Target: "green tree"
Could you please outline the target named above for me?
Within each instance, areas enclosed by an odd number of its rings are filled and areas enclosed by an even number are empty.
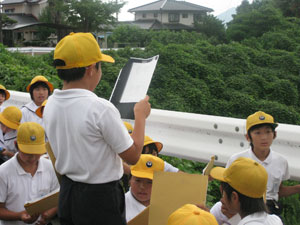
[[[298,0],[273,0],[278,8],[282,11],[283,15],[287,17],[300,17],[300,1]]]
[[[117,20],[112,14],[118,13],[122,7],[123,7],[124,3],[109,2],[109,3],[102,2],[101,0],[68,0],[71,2],[68,4],[69,8],[69,12],[67,18],[68,23],[73,25],[77,27],[79,31],[87,32],[91,32],[103,30],[103,26],[112,24]]]
[[[258,3],[254,1],[253,6],[251,10],[250,10],[247,5],[247,9],[240,8],[238,11],[240,12],[235,15],[232,21],[228,23],[227,35],[230,40],[239,41],[247,38],[254,37],[260,37],[265,33],[276,29],[283,25],[283,17],[280,11],[267,1],[258,2]]]
[[[225,27],[222,21],[212,15],[207,15],[202,18],[201,22],[197,22],[194,24],[195,26],[196,31],[200,32],[204,34],[208,37],[215,37],[219,40],[221,41],[225,41],[226,37],[225,32]]]

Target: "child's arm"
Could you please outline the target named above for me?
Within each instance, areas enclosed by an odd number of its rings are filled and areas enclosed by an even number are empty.
[[[8,156],[9,158],[13,157],[15,153],[6,149],[5,149],[0,153],[4,156]]]
[[[300,193],[300,185],[298,184],[299,185],[289,186],[284,186],[281,182],[279,189],[279,197],[285,197],[295,194]]]
[[[12,221],[22,221],[25,223],[32,223],[37,220],[38,216],[39,215],[31,216],[25,211],[26,210],[19,212],[14,212],[9,210],[5,208],[5,203],[0,203],[0,218],[1,220]]]
[[[145,98],[137,103],[136,104],[134,108],[135,122],[134,128],[133,132],[131,136],[134,142],[132,146],[130,148],[119,154],[122,159],[128,163],[132,165],[136,164],[139,159],[144,144],[145,126],[145,121],[146,119],[149,115],[151,110],[151,106],[149,102],[149,96],[146,96]]]

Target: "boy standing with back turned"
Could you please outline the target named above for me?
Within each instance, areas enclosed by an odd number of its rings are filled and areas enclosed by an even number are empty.
[[[143,146],[145,127],[145,121],[151,110],[148,96],[136,104],[134,109],[135,117],[135,125],[133,133],[129,135],[120,117],[118,110],[107,100],[97,97],[93,92],[102,77],[101,62],[115,62],[112,57],[102,54],[99,46],[92,34],[88,33],[71,33],[58,43],[54,52],[54,64],[57,69],[58,75],[63,81],[63,90],[55,90],[48,101],[43,113],[45,129],[56,158],[55,167],[62,176],[59,203],[59,217],[62,224],[105,224],[122,225],[126,224],[125,213],[124,194],[118,180],[123,176],[122,159],[130,164],[135,164],[139,159]]]

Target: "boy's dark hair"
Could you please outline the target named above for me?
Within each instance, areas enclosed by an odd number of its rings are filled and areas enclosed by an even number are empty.
[[[0,89],[0,94],[3,94],[6,99],[6,92],[4,90]]]
[[[263,197],[259,198],[252,198],[244,195],[239,192],[232,187],[227,183],[225,182],[221,182],[221,186],[223,191],[225,191],[226,195],[227,195],[228,201],[231,201],[231,196],[233,191],[237,193],[239,198],[240,206],[240,211],[242,218],[251,214],[258,212],[267,212],[267,208],[264,202]]]
[[[80,80],[84,75],[86,70],[86,67],[77,67],[79,68],[63,69],[57,69],[57,71],[59,78],[68,83],[68,82]],[[57,59],[53,62],[54,66],[64,66],[65,64],[65,62],[63,60]],[[96,64],[96,68],[98,71],[100,62],[97,62]]]
[[[275,128],[272,124],[268,123],[265,123],[261,124],[255,125],[250,128],[247,133],[250,139],[250,145],[253,150],[254,145],[253,147],[252,141],[251,132],[256,129],[258,129],[262,127],[267,126],[271,128],[274,134],[275,134],[275,130],[276,126]]]
[[[50,90],[49,86],[44,82],[40,81],[38,82],[37,82],[33,84],[30,86],[30,91],[29,89],[31,99],[34,101],[33,96],[33,90],[38,87],[41,86],[47,88],[48,92],[48,97],[50,94]]]
[[[152,143],[150,144],[149,144],[143,147],[142,154],[149,154],[153,154],[154,150],[158,156],[158,150],[156,145],[154,144],[156,143]],[[148,147],[148,152],[146,153],[146,147]]]

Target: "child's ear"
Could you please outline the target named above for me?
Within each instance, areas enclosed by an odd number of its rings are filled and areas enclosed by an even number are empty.
[[[273,139],[275,139],[277,136],[277,131],[274,131],[274,135]]]
[[[251,142],[250,138],[248,134],[245,134],[245,137],[248,142]]]

